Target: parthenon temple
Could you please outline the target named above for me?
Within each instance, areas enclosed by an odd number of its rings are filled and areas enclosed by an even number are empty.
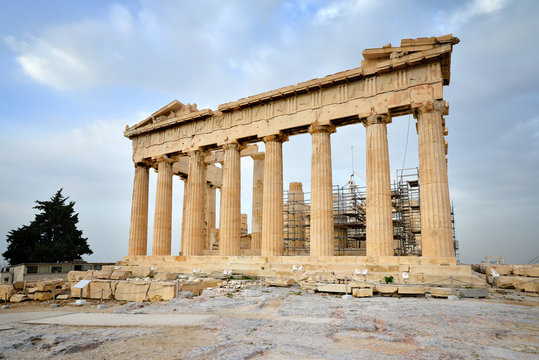
[[[456,265],[447,171],[447,130],[444,116],[448,115],[448,105],[443,96],[443,87],[449,85],[452,48],[460,39],[449,35],[439,37],[404,39],[397,48],[390,45],[364,50],[360,67],[219,105],[217,110],[198,110],[196,105],[184,104],[175,100],[136,125],[126,128],[124,135],[132,141],[135,168],[128,253],[121,264],[165,264],[187,269],[194,266],[224,268],[235,265],[237,269],[264,270],[280,264],[299,264],[331,270],[336,263],[352,268],[360,264]],[[416,119],[419,162],[416,178],[406,184],[417,188],[417,199],[408,212],[398,208],[403,200],[411,201],[391,184],[387,131],[394,118],[410,114]],[[343,191],[332,184],[331,135],[346,125],[362,123],[366,129],[366,187],[353,203],[349,200],[357,189],[351,187]],[[294,135],[307,133],[311,135],[311,194],[303,193],[302,183],[291,183],[286,190],[283,184],[283,141],[294,141]],[[240,187],[242,176],[253,176],[251,235],[246,237],[245,218],[242,223]],[[148,251],[149,168],[157,170],[151,255]],[[185,181],[183,204],[172,204],[172,178],[176,175]],[[172,207],[183,207],[181,239],[172,239]],[[252,157],[254,174],[241,174],[240,157]],[[399,235],[398,226],[413,216],[417,216],[408,226],[410,236]],[[181,254],[171,254],[172,241],[181,243]],[[216,218],[216,190],[220,192],[219,222]],[[264,142],[264,153],[257,148],[259,142]],[[412,251],[404,249],[412,243]]]

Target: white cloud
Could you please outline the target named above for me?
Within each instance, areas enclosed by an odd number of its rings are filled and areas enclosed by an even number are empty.
[[[372,6],[375,2],[371,0],[345,0],[343,1],[336,1],[332,2],[328,5],[319,9],[316,14],[315,19],[316,23],[324,24],[332,21],[335,19],[343,17],[349,17],[367,9]]]
[[[467,4],[447,15],[447,21],[441,26],[443,32],[454,32],[459,30],[461,26],[468,22],[472,19],[477,16],[491,14],[504,8],[511,0],[475,0],[464,3]]]

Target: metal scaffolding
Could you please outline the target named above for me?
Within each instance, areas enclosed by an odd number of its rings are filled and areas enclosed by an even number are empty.
[[[420,185],[418,168],[398,169],[396,179],[392,186],[391,195],[393,214],[393,232],[395,256],[421,255],[421,222],[420,199]],[[352,176],[346,186],[333,185],[334,237],[334,249],[335,255],[357,255],[362,256],[366,254],[366,189],[355,184]],[[309,255],[310,226],[310,192],[291,192],[287,190],[284,193],[284,241],[285,255]],[[454,213],[452,208],[453,233],[455,249],[458,249],[458,241],[455,240]]]

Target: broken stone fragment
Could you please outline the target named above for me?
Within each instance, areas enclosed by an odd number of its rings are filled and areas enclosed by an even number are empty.
[[[130,271],[122,270],[114,270],[110,276],[110,279],[117,280],[124,280],[130,277],[131,276],[131,272]]]
[[[355,297],[372,297],[373,295],[373,293],[372,288],[355,288],[353,291],[352,295]]]
[[[451,295],[452,295],[452,291],[450,288],[446,288],[436,287],[437,288],[432,288],[431,293],[431,294],[433,297],[446,298]]]
[[[15,294],[11,296],[10,301],[10,302],[17,303],[28,300],[30,300],[30,298],[24,294]]]
[[[12,284],[3,284],[1,285],[0,286],[0,300],[9,300],[12,295],[15,294],[15,290]]]
[[[47,292],[36,291],[33,295],[33,299],[36,301],[45,301],[53,299],[53,295],[52,292],[45,291]]]

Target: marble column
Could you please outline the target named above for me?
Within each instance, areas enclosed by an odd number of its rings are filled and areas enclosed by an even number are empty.
[[[149,168],[146,164],[138,163],[135,166],[135,173],[133,190],[131,216],[131,220],[129,238],[128,256],[147,255],[147,242],[148,220],[148,205],[149,183]]]
[[[215,232],[216,224],[216,187],[207,183],[206,188],[206,198],[205,221],[205,236],[204,249],[209,250],[211,246],[211,234]]]
[[[251,249],[256,250],[261,249],[262,223],[263,199],[264,169],[265,155],[264,153],[259,153],[251,156],[253,160],[253,184],[252,207],[252,216],[251,239]]]
[[[282,142],[286,140],[286,137],[282,135],[272,135],[264,137],[265,147],[265,154],[263,196],[262,229],[261,248],[261,256],[282,256],[284,251],[284,228],[283,205],[283,174],[282,151]]]
[[[219,252],[221,256],[240,256],[241,227],[241,176],[240,145],[237,143],[224,144],[223,180],[221,190]]]
[[[366,175],[367,179],[366,184],[366,236],[367,256],[394,256],[393,226],[392,217],[391,191],[390,170],[386,124],[392,121],[388,115],[372,115],[365,120],[364,124],[366,128]]]
[[[181,235],[181,239],[180,254],[183,255],[184,253],[185,233],[186,222],[185,220],[186,210],[186,206],[188,202],[188,196],[189,192],[187,190],[187,176],[180,176],[181,180],[183,181],[184,187],[183,195],[182,210],[182,214]]]
[[[305,211],[304,194],[301,182],[289,182],[288,209],[288,236],[292,242],[292,246],[297,249],[305,247]]]
[[[417,126],[419,149],[419,169],[420,191],[421,226],[422,255],[430,257],[455,257],[453,242],[451,222],[451,214],[448,183],[447,168],[445,157],[444,131],[443,116],[446,111],[446,105],[444,101],[435,101],[425,103],[413,110],[417,121]]]
[[[173,174],[172,167],[172,162],[168,157],[164,156],[157,160],[158,162],[158,171],[155,205],[153,236],[152,255],[171,256],[171,233],[172,211],[172,178]]]
[[[206,199],[206,165],[204,159],[206,152],[197,150],[189,153],[189,170],[187,182],[187,190],[188,194],[185,219],[185,242],[183,248],[183,254],[187,256],[194,256],[203,255],[204,240],[205,234],[204,230]]]
[[[311,180],[311,213],[310,236],[310,256],[334,256],[334,227],[333,210],[331,148],[330,134],[336,131],[333,125],[320,125],[314,124],[309,127],[309,132],[312,137]]]

